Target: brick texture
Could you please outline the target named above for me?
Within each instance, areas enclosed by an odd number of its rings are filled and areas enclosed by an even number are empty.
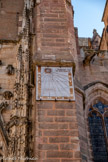
[[[73,102],[65,102],[65,104],[61,103],[63,102],[58,102],[52,101],[52,102],[48,102],[40,101],[42,102],[37,102],[36,106],[37,114],[37,119],[36,126],[39,128],[35,130],[37,135],[36,140],[37,141],[35,147],[37,153],[37,147],[39,152],[44,153],[44,157],[42,156],[40,156],[40,160],[38,161],[45,160],[49,160],[49,157],[52,162],[55,158],[57,159],[61,159],[61,160],[65,158],[68,159],[80,159],[80,155],[78,154],[79,146],[79,141],[77,140],[76,142],[76,136],[77,138],[78,139],[78,125],[76,119],[76,114],[75,103]],[[67,112],[68,109],[71,113],[69,115]],[[43,105],[45,105],[44,109],[43,106]],[[50,104],[50,109],[49,110],[49,106]],[[41,112],[41,114],[38,113]],[[41,106],[42,104],[42,108]]]
[[[74,143],[76,136],[78,140],[78,126],[76,116],[76,111],[75,102],[61,102],[39,101],[35,103],[36,107],[36,116],[34,120],[36,121],[35,130],[37,135],[35,139],[36,140],[35,151],[36,154],[41,151],[45,155],[40,157],[39,162],[44,161],[49,161],[53,162],[55,158],[59,161],[66,159],[80,159],[80,157],[76,156],[75,152],[78,152],[79,148],[79,142]],[[34,13],[37,13],[36,19],[34,18],[36,37],[36,43],[34,60],[40,62],[49,61],[47,57],[49,56],[50,61],[57,61],[57,62],[62,60],[75,62],[77,52],[76,47],[75,37],[75,33],[72,18],[73,20],[73,9],[69,1],[65,0],[41,0],[41,3],[38,4],[34,10]]]
[[[75,58],[71,56],[73,52],[73,56],[76,52],[77,54],[75,40],[75,36],[72,18],[73,17],[73,13],[71,5],[68,4],[67,1],[63,0],[41,0],[41,3],[36,7],[34,12],[38,13],[35,21],[35,27],[37,35],[36,42],[37,46],[36,48],[37,54],[34,58],[42,61],[43,59],[47,60],[47,56],[49,55],[50,61],[53,60],[52,55],[56,57],[55,58],[54,60],[59,60],[57,61],[64,60],[72,61]]]
[[[30,109],[30,122],[32,122],[32,126],[29,133],[31,133],[30,140],[30,145],[34,145],[33,148],[33,152],[34,156],[38,158],[37,162],[88,162],[86,161],[93,162],[93,156],[92,149],[90,141],[90,136],[89,127],[87,121],[89,108],[98,101],[104,102],[108,104],[108,60],[106,55],[102,55],[101,57],[97,55],[93,57],[89,64],[84,65],[84,60],[85,58],[84,53],[81,52],[78,46],[78,33],[77,29],[74,29],[73,18],[74,17],[73,8],[70,4],[70,0],[37,0],[33,7],[33,20],[30,25],[31,26],[30,33],[30,54],[34,54],[30,61],[30,64],[33,60],[32,68],[39,64],[47,66],[51,65],[52,66],[61,66],[61,61],[64,68],[67,62],[75,63],[76,65],[74,76],[75,92],[75,101],[70,102],[66,101],[36,101],[36,85],[32,89],[32,103],[30,103],[32,109]],[[0,104],[5,101],[5,99],[2,94],[6,91],[14,92],[15,74],[9,76],[6,71],[8,65],[12,65],[16,71],[17,64],[16,57],[18,52],[18,48],[21,41],[16,41],[20,32],[22,24],[22,18],[24,6],[24,0],[0,0],[0,60],[2,63],[0,66]],[[9,107],[1,112],[2,116],[1,120],[3,120],[5,128],[7,123],[10,121],[10,117],[13,104],[13,99],[8,100]],[[104,38],[101,45],[103,50],[107,47],[104,42],[105,38]],[[1,133],[0,135],[0,141],[4,141]],[[84,40],[88,44],[88,38],[82,39],[79,40]],[[107,18],[105,15],[105,21],[107,26]],[[103,36],[105,37],[106,27]],[[30,153],[32,150],[30,147]],[[36,73],[34,73],[35,78]],[[36,84],[36,79],[35,79],[34,79]],[[26,47],[26,41],[25,46]]]

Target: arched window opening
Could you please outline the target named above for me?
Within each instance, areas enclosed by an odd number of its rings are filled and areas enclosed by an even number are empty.
[[[107,114],[108,109],[108,105],[104,105],[102,102],[98,102],[98,103],[92,106],[89,110],[88,118],[89,126],[90,136],[92,147],[93,154],[93,158],[94,162],[108,162],[108,138],[107,140],[108,134],[108,112]]]

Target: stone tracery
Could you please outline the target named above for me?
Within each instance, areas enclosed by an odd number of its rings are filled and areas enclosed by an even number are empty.
[[[90,135],[92,146],[94,162],[98,162],[99,160],[105,162],[107,162],[108,158],[108,154],[107,145],[108,145],[107,140],[108,136],[107,135],[108,126],[106,124],[107,119],[108,121],[108,116],[104,116],[105,113],[108,112],[108,105],[104,105],[103,103],[99,101],[99,102],[94,105],[89,110],[88,119],[89,123]]]

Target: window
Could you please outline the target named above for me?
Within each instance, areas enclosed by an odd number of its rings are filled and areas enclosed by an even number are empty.
[[[96,103],[98,104],[92,105],[94,106],[89,109],[88,121],[89,123],[90,136],[92,147],[93,152],[93,156],[94,162],[108,162],[108,138],[107,140],[108,134],[108,105],[105,105],[101,102]]]

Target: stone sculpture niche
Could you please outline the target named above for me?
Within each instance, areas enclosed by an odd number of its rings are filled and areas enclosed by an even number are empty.
[[[14,67],[12,66],[14,65],[8,65],[6,69],[7,69],[7,74],[9,75],[13,75],[15,71]]]
[[[13,96],[13,93],[9,91],[5,91],[3,94],[3,96],[6,100],[10,100]]]

